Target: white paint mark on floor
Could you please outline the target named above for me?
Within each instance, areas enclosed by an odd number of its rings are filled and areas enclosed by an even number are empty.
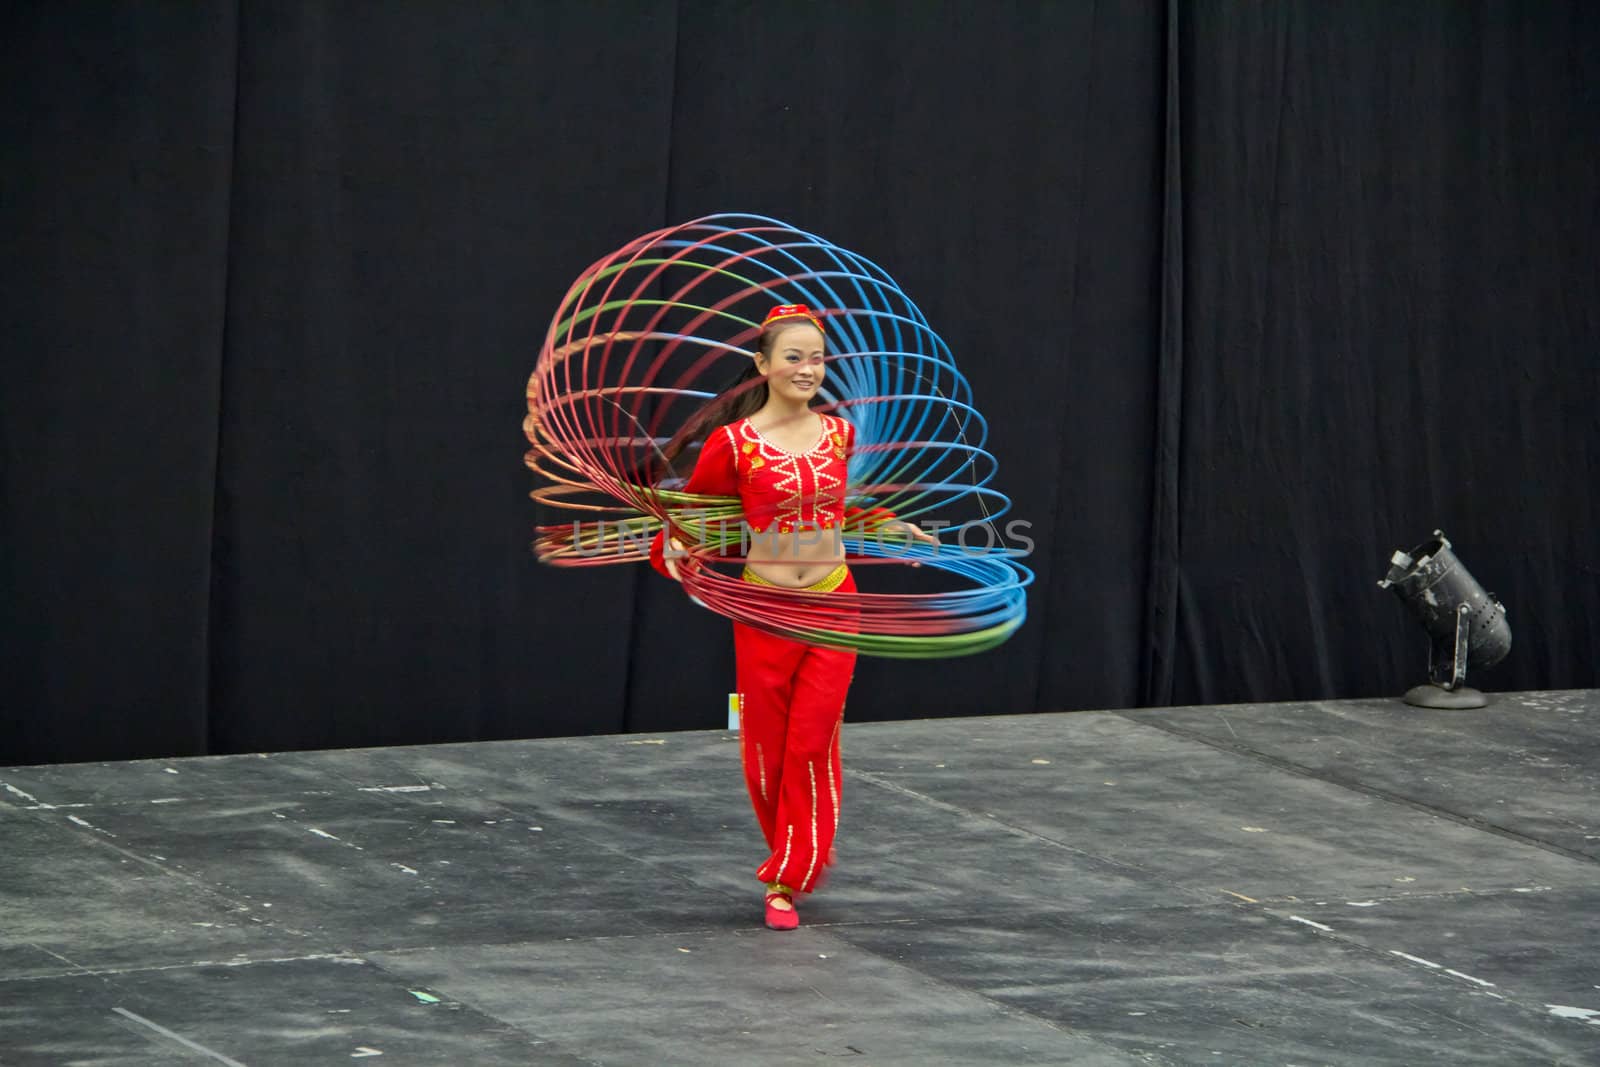
[[[1295,915],[1290,915],[1289,919],[1315,928],[1327,932],[1332,932],[1333,928],[1324,924]]]
[[[635,740],[623,742],[628,745],[666,745],[666,739],[645,739],[643,740]]]
[[[341,840],[330,833],[315,827],[307,827],[309,832],[329,840],[338,841]]]
[[[1035,765],[1049,765],[1051,761],[1046,759],[1034,759],[1030,762]]]
[[[180,802],[185,798],[175,797],[170,797],[168,798],[151,799],[150,804],[167,804]]]
[[[1600,1011],[1589,1009],[1561,1005],[1547,1004],[1546,1006],[1550,1014],[1556,1017],[1576,1020],[1585,1022],[1589,1025],[1600,1026]]]
[[[1423,965],[1432,969],[1442,969],[1441,965],[1409,954],[1398,950],[1390,950],[1390,953],[1415,963]]]
[[[1244,832],[1255,833],[1263,833],[1268,832],[1266,828],[1255,826],[1243,826],[1239,828]]]
[[[75,824],[87,829],[115,838],[116,835],[97,827],[76,815],[68,815],[67,819]]]
[[[165,773],[175,775],[181,773],[176,769],[169,767],[164,769]]]
[[[381,1050],[376,1049],[365,1046],[358,1046],[357,1050],[351,1054],[351,1058],[364,1058],[383,1055]]]
[[[407,793],[431,791],[431,785],[403,785],[399,786],[361,787],[359,791],[377,791],[395,793]]]
[[[431,820],[434,824],[447,825],[454,825],[456,821],[447,819],[435,819]]]
[[[1352,901],[1350,902],[1346,902],[1348,906],[1365,908],[1379,906],[1379,901]]]
[[[1496,984],[1450,969],[1446,968],[1445,973],[1453,976],[1476,984],[1483,987],[1494,988]]]
[[[167,1038],[183,1046],[210,1058],[215,1061],[234,1067],[245,1067],[245,1065],[218,1052],[197,1043],[165,1027],[121,1007],[112,1007],[114,1012]]]
[[[10,793],[43,809],[50,809],[56,806],[41,801],[36,797],[6,782],[4,788]]]
[[[418,874],[417,870],[401,863],[395,862],[390,865],[406,873],[414,875]]]

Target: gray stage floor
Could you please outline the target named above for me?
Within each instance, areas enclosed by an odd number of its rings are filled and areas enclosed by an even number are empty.
[[[327,1063],[492,1064],[788,1064],[844,1059],[861,1064],[1600,1064],[1600,692],[1504,694],[1486,711],[1425,714],[1385,700],[946,720],[847,727],[845,812],[838,870],[795,934],[765,931],[752,870],[760,858],[731,734],[702,733],[0,769],[0,1062],[7,1064]]]

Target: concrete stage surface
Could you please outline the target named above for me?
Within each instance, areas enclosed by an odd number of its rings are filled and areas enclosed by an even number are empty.
[[[765,1064],[1600,1064],[1600,690],[1498,694],[1484,711],[1425,712],[1377,699],[848,725],[840,862],[824,892],[802,903],[803,929],[777,934],[760,926],[758,833],[743,794],[734,735],[708,732],[0,769],[0,1064],[39,1064]]]

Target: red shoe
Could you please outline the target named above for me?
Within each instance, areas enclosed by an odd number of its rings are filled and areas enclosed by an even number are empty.
[[[800,925],[798,913],[793,904],[792,898],[788,893],[774,891],[767,894],[765,900],[765,925],[772,930],[794,930]],[[776,907],[773,902],[779,899],[789,902],[790,907],[786,909]]]

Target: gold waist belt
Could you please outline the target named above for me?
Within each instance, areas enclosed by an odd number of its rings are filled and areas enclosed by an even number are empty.
[[[797,588],[796,591],[824,593],[836,591],[849,574],[848,564],[840,563],[834,570],[817,582],[807,586]],[[794,588],[781,586],[761,576],[747,566],[743,572],[742,579],[752,584],[785,588]]]

